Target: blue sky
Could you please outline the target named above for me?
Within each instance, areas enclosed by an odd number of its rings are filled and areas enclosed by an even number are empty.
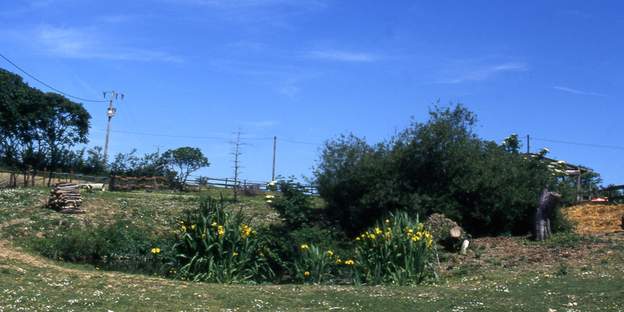
[[[277,174],[309,177],[320,152],[318,143],[348,131],[377,143],[408,125],[412,117],[423,122],[432,103],[463,103],[479,115],[479,135],[498,142],[511,133],[533,136],[532,148],[548,147],[554,157],[589,166],[600,172],[606,183],[624,183],[623,149],[595,147],[540,141],[536,138],[622,147],[624,108],[621,100],[623,93],[624,3],[617,1],[346,1],[315,0],[158,0],[110,1],[42,0],[0,2],[0,52],[39,78],[64,91],[80,97],[100,99],[104,90],[119,90],[127,95],[118,105],[118,114],[113,121],[111,153],[126,152],[136,147],[141,153],[187,145],[201,147],[213,165],[200,173],[215,177],[231,176],[232,167],[230,139],[239,128],[246,139],[242,159],[244,177],[255,180],[270,180],[272,136],[278,136]],[[84,103],[93,116],[90,145],[103,145],[106,104]],[[0,67],[15,71],[8,63],[0,60]],[[26,79],[32,86],[47,90],[31,79]]]

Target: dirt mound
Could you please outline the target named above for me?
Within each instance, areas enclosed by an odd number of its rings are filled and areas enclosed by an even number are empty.
[[[576,231],[581,234],[589,234],[610,233],[620,231],[622,231],[622,218],[624,215],[624,205],[611,205],[587,203],[569,207],[562,210],[563,214],[576,224]]]

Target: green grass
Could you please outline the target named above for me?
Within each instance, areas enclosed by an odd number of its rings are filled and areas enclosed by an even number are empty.
[[[82,192],[85,214],[73,215],[60,214],[45,208],[48,192],[48,188],[35,188],[0,191],[0,223],[12,220],[11,224],[5,226],[13,231],[5,231],[13,238],[26,238],[31,237],[39,232],[49,234],[60,230],[61,225],[90,223],[94,224],[109,223],[119,219],[126,220],[139,224],[150,225],[154,231],[162,231],[169,230],[185,209],[196,209],[201,196],[211,196],[216,197],[222,194],[226,199],[231,198],[231,190],[207,190],[200,193],[150,192]],[[242,211],[245,215],[251,218],[254,224],[266,224],[280,221],[279,216],[266,204],[262,195],[256,196],[240,196],[239,202],[232,202],[227,208],[231,210]]]
[[[97,271],[89,267],[70,265],[40,267],[17,261],[0,258],[0,311],[34,310],[49,311],[188,311],[239,310],[280,311],[308,309],[314,311],[344,310],[351,311],[546,311],[550,308],[560,311],[620,311],[624,309],[624,303],[621,299],[622,272],[598,271],[583,272],[575,271],[562,276],[551,274],[524,274],[518,275],[502,272],[494,272],[485,276],[471,276],[438,285],[426,285],[414,287],[392,287],[311,286],[289,285],[223,285],[174,281],[151,277]]]
[[[434,284],[410,287],[384,286],[373,287],[290,285],[230,285],[187,282],[147,276],[103,271],[89,265],[79,265],[49,260],[33,253],[25,242],[41,235],[53,235],[69,224],[106,223],[120,217],[141,224],[154,224],[154,231],[165,230],[182,210],[196,207],[199,195],[161,192],[84,193],[86,215],[62,215],[44,208],[47,189],[29,189],[0,195],[0,311],[285,311],[299,311],[305,309],[312,311],[545,311],[552,309],[559,311],[624,311],[622,286],[624,282],[624,240],[602,241],[600,249],[592,249],[590,258],[556,258],[558,262],[534,262],[518,263],[509,258],[513,251],[505,255],[498,254],[499,249],[480,246],[471,261],[456,255],[448,258],[461,262]],[[520,237],[516,246],[524,248],[524,252],[539,249],[543,252],[565,249],[590,248],[595,239],[571,237],[556,237],[552,243],[523,243]],[[280,222],[278,218],[265,203],[261,196],[241,198],[241,202],[230,207],[252,216],[259,223]],[[487,263],[495,260],[499,265]]]

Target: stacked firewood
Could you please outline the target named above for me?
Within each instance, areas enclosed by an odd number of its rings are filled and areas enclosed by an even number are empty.
[[[58,183],[51,191],[50,196],[48,202],[49,207],[58,211],[62,213],[82,213],[86,212],[81,208],[82,201],[78,184],[68,183]]]

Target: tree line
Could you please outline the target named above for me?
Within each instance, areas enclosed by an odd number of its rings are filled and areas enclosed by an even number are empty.
[[[48,184],[54,172],[71,172],[96,175],[163,176],[168,177],[172,185],[182,187],[192,172],[210,164],[199,148],[185,147],[138,156],[135,151],[117,154],[110,164],[106,163],[105,156],[102,148],[98,146],[87,148],[83,147],[88,141],[91,116],[82,104],[74,102],[59,94],[41,91],[28,85],[20,76],[0,68],[0,167],[15,172],[21,172],[25,178],[30,176],[34,182],[34,177],[42,172],[49,172]],[[16,177],[12,175],[12,185],[17,184]]]
[[[315,171],[318,190],[327,205],[325,210],[327,217],[350,234],[358,233],[381,217],[393,211],[406,211],[415,216],[425,217],[434,213],[441,213],[458,222],[474,235],[523,234],[530,229],[533,216],[543,189],[547,188],[563,195],[564,204],[575,201],[576,178],[567,176],[561,162],[552,162],[545,157],[547,150],[534,154],[521,154],[519,138],[514,134],[500,144],[480,138],[475,131],[477,117],[462,104],[450,107],[437,107],[430,111],[429,119],[425,122],[415,122],[395,136],[379,144],[370,144],[365,139],[352,135],[344,135],[326,143]],[[583,188],[596,190],[601,182],[599,174],[591,172],[582,176]],[[555,230],[568,226],[560,217],[553,216]]]

